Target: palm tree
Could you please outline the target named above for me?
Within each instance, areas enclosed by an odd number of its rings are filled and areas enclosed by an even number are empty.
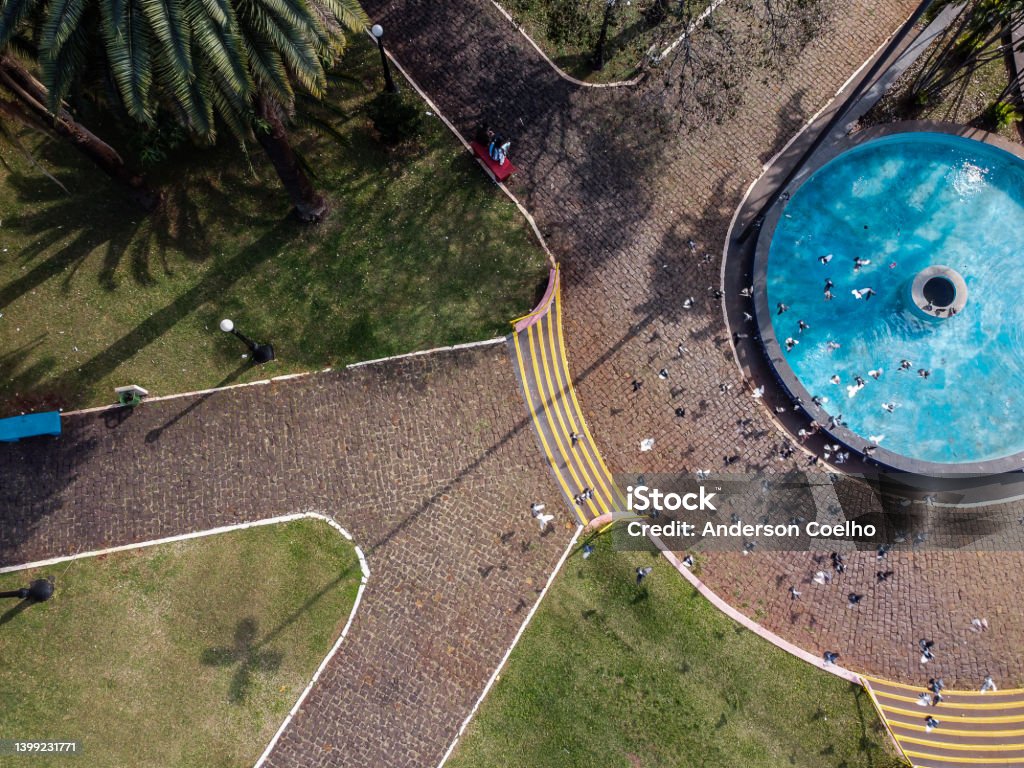
[[[96,79],[97,70],[113,82],[121,105],[127,114],[145,126],[153,126],[159,114],[171,114],[196,137],[213,143],[220,123],[243,141],[255,136],[268,155],[293,202],[295,215],[302,221],[319,221],[327,208],[313,187],[289,143],[286,122],[294,108],[297,91],[320,99],[327,89],[326,71],[344,49],[344,29],[359,31],[368,21],[357,0],[48,0],[0,0],[0,50],[13,43],[38,50],[38,67],[49,113],[59,117],[72,90]]]
[[[83,125],[62,104],[55,112],[49,109],[50,93],[18,57],[9,52],[0,54],[0,115],[10,120],[20,122],[40,131],[51,133],[67,141],[114,180],[126,187],[130,198],[145,211],[156,210],[162,199],[161,194],[149,186],[141,173],[130,167],[116,150]]]

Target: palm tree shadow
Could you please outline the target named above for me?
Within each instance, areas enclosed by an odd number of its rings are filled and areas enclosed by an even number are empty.
[[[232,646],[206,649],[201,655],[200,660],[203,665],[224,668],[238,665],[228,690],[228,701],[233,704],[240,704],[244,702],[252,685],[254,674],[275,672],[282,664],[283,654],[274,650],[263,650],[266,640],[262,641],[258,639],[258,623],[253,617],[247,617],[240,620],[236,626]]]

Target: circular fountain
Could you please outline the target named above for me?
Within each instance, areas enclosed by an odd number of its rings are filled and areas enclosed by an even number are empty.
[[[918,131],[873,138],[855,137],[842,152],[798,179],[785,203],[768,213],[758,239],[754,273],[756,316],[763,345],[781,383],[810,416],[842,442],[893,468],[927,474],[1020,470],[1024,465],[1024,431],[1018,425],[1024,409],[1024,388],[1014,384],[1024,378],[1024,322],[1019,297],[1024,294],[1024,272],[1018,234],[1024,221],[1024,160],[998,146],[940,132]]]
[[[964,310],[968,296],[968,289],[965,280],[956,270],[944,265],[935,265],[921,270],[908,285],[907,305],[916,316],[927,321],[938,321],[950,319]]]

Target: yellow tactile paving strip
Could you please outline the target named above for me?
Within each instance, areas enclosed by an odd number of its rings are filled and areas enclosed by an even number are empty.
[[[949,768],[953,766],[969,766],[973,768],[986,768],[998,766],[1024,766],[1024,690],[1018,689],[984,693],[977,691],[943,691],[943,701],[936,705],[920,706],[918,700],[922,693],[930,693],[925,687],[916,687],[865,677],[864,683],[889,730],[905,756],[915,768]],[[930,733],[926,728],[925,721],[930,715],[940,723]]]
[[[560,275],[557,269],[552,274],[552,288],[547,295],[547,302],[513,325],[519,329],[509,337],[510,349],[515,360],[517,373],[540,446],[568,503],[574,510],[580,522],[585,523],[605,513],[625,510],[625,498],[606,467],[583,417],[572,383],[566,356],[561,321]],[[588,488],[593,495],[580,504],[574,500]]]

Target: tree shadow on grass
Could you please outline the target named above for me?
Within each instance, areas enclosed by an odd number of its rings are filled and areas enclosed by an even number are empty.
[[[236,626],[232,646],[207,649],[201,655],[201,664],[222,668],[237,666],[228,690],[228,700],[234,704],[244,703],[251,687],[254,674],[274,672],[279,668],[283,659],[283,654],[278,651],[263,649],[264,643],[258,640],[258,623],[254,618],[248,617],[239,621]]]
[[[252,616],[241,619],[236,626],[231,646],[224,646],[206,649],[199,655],[202,665],[218,667],[231,667],[237,665],[228,693],[229,702],[237,704],[244,702],[255,674],[274,672],[280,667],[284,659],[284,654],[269,647],[280,636],[282,632],[297,621],[329,592],[351,576],[360,566],[353,565],[342,572],[298,606],[272,629],[261,636],[258,630],[258,622]]]

